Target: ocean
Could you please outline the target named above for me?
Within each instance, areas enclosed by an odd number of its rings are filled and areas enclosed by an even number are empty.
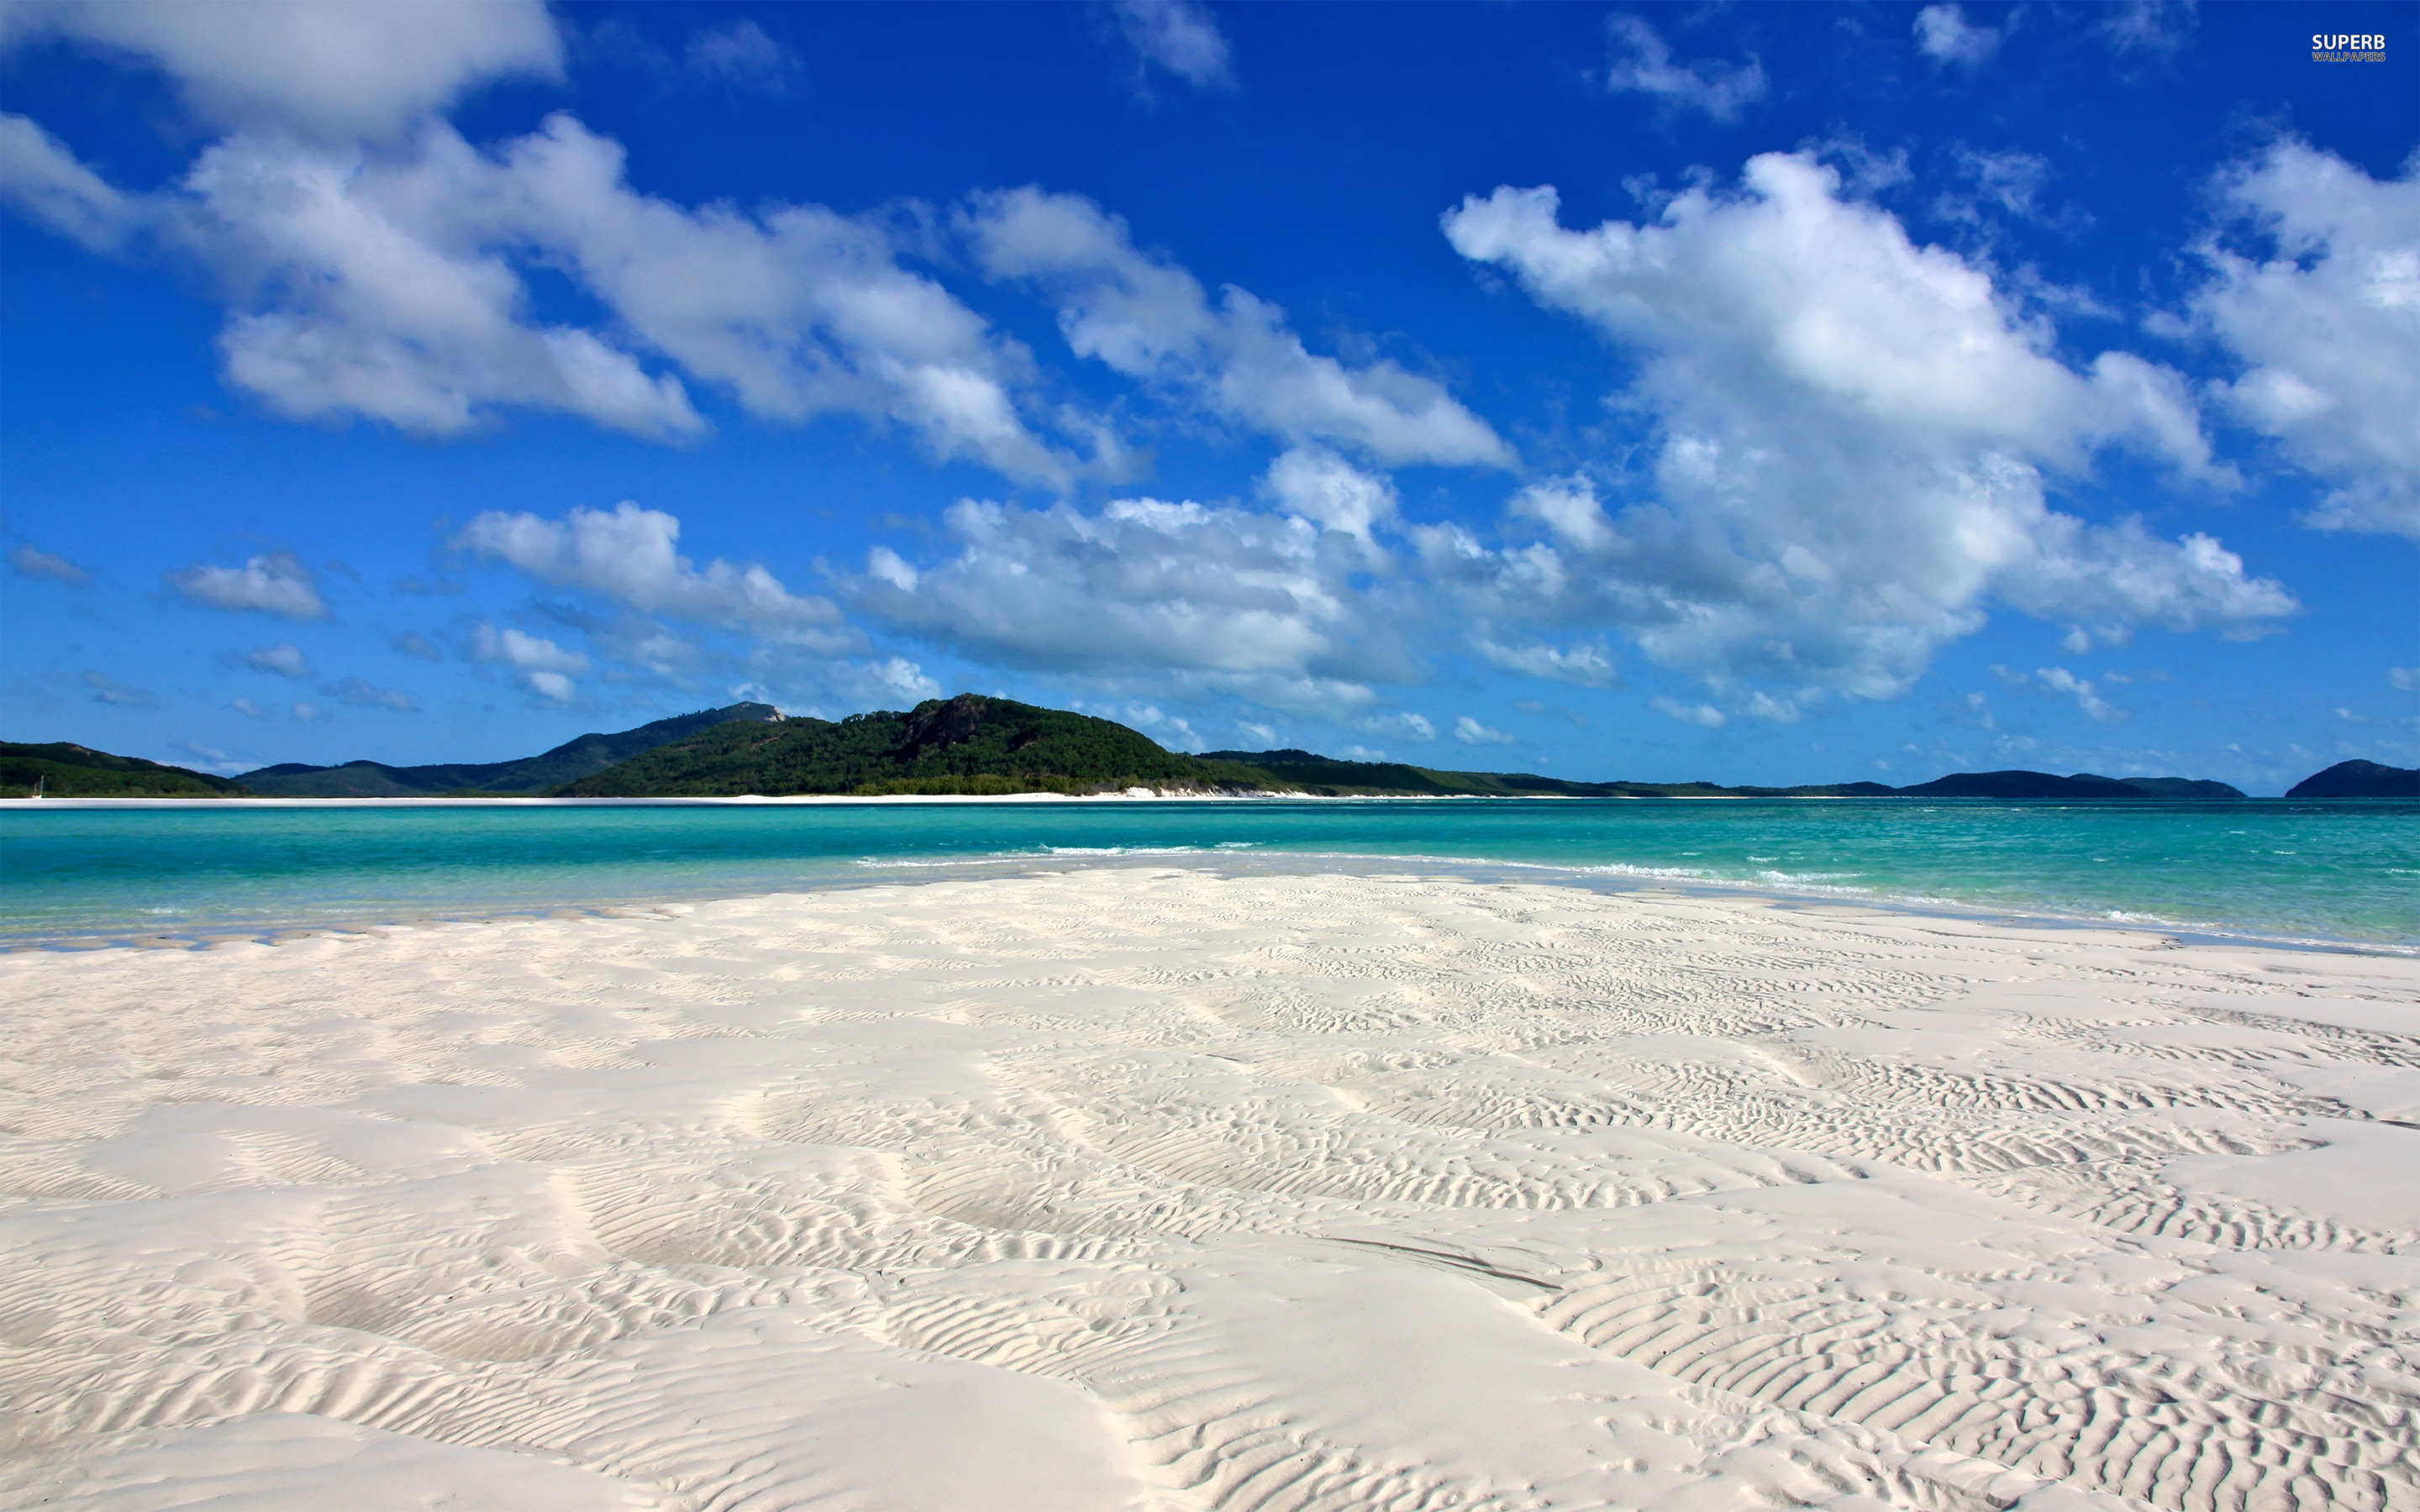
[[[1265,800],[853,805],[31,808],[0,810],[0,941],[22,944],[149,933],[178,936],[720,897],[1085,863],[1484,873],[1599,887],[1651,886],[1732,889],[2055,919],[2116,920],[2182,932],[2420,951],[2420,801],[2083,802],[1875,800]]]

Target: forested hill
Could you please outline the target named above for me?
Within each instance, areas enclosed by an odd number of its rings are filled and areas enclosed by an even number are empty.
[[[538,755],[500,763],[394,766],[365,760],[332,767],[287,763],[241,774],[237,779],[263,795],[284,797],[360,797],[430,796],[456,794],[538,795],[702,729],[735,721],[767,722],[782,717],[770,704],[745,702],[666,718],[619,733],[587,733]]]
[[[1276,785],[1255,769],[1170,752],[1139,733],[1109,720],[969,693],[900,711],[877,711],[833,721],[794,716],[772,724],[724,724],[667,744],[561,788],[566,796],[628,796],[1090,793],[1138,785],[1201,791],[1261,791]]]
[[[49,797],[152,797],[209,798],[249,795],[246,788],[228,779],[136,758],[118,756],[66,742],[37,744],[0,742],[0,796],[22,798],[32,795],[38,787]]]
[[[1636,797],[1887,796],[1896,790],[1870,781],[1791,787],[1727,787],[1709,782],[1576,781],[1527,773],[1478,772],[1425,768],[1404,764],[1344,761],[1293,748],[1255,752],[1227,750],[1205,753],[1203,762],[1257,768],[1278,786],[1318,795],[1361,795]]]

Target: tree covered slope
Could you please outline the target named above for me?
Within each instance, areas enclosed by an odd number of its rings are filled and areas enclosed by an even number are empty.
[[[718,726],[656,748],[559,789],[566,796],[628,796],[1078,793],[1143,786],[1254,791],[1274,785],[1254,769],[1170,752],[1136,731],[1105,719],[968,693],[903,711],[878,711],[832,721],[805,717]]]
[[[779,718],[779,711],[769,704],[746,702],[666,718],[623,732],[585,733],[536,756],[501,763],[432,764],[398,767],[364,760],[330,767],[289,763],[242,774],[239,780],[264,795],[286,797],[354,797],[428,796],[458,793],[537,795],[704,729],[734,721],[766,722]]]
[[[39,784],[50,797],[220,797],[250,795],[245,786],[228,779],[140,759],[114,755],[70,743],[29,744],[0,741],[0,797],[30,797]]]

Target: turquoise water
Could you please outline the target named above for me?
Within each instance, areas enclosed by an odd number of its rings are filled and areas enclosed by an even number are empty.
[[[2131,920],[2201,931],[2420,949],[2420,801],[2065,804],[2059,802],[1446,800],[1426,802],[1066,803],[858,806],[21,809],[0,812],[0,936],[26,941],[92,933],[185,933],[719,896],[948,874],[961,867],[1035,869],[1090,856],[1185,856],[1230,868],[1391,868],[1402,861],[1546,868],[1535,875],[1606,885],[1637,880],[1980,908],[2004,913]]]

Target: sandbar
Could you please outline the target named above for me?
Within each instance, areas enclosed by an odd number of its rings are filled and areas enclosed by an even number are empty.
[[[2111,1509],[2420,1508],[2420,962],[1738,897],[1393,874],[1230,875],[1178,866],[1094,868],[158,949],[14,952],[0,970],[0,1506],[86,1508],[841,1509],[861,1512],[1311,1512],[1314,1509]]]

